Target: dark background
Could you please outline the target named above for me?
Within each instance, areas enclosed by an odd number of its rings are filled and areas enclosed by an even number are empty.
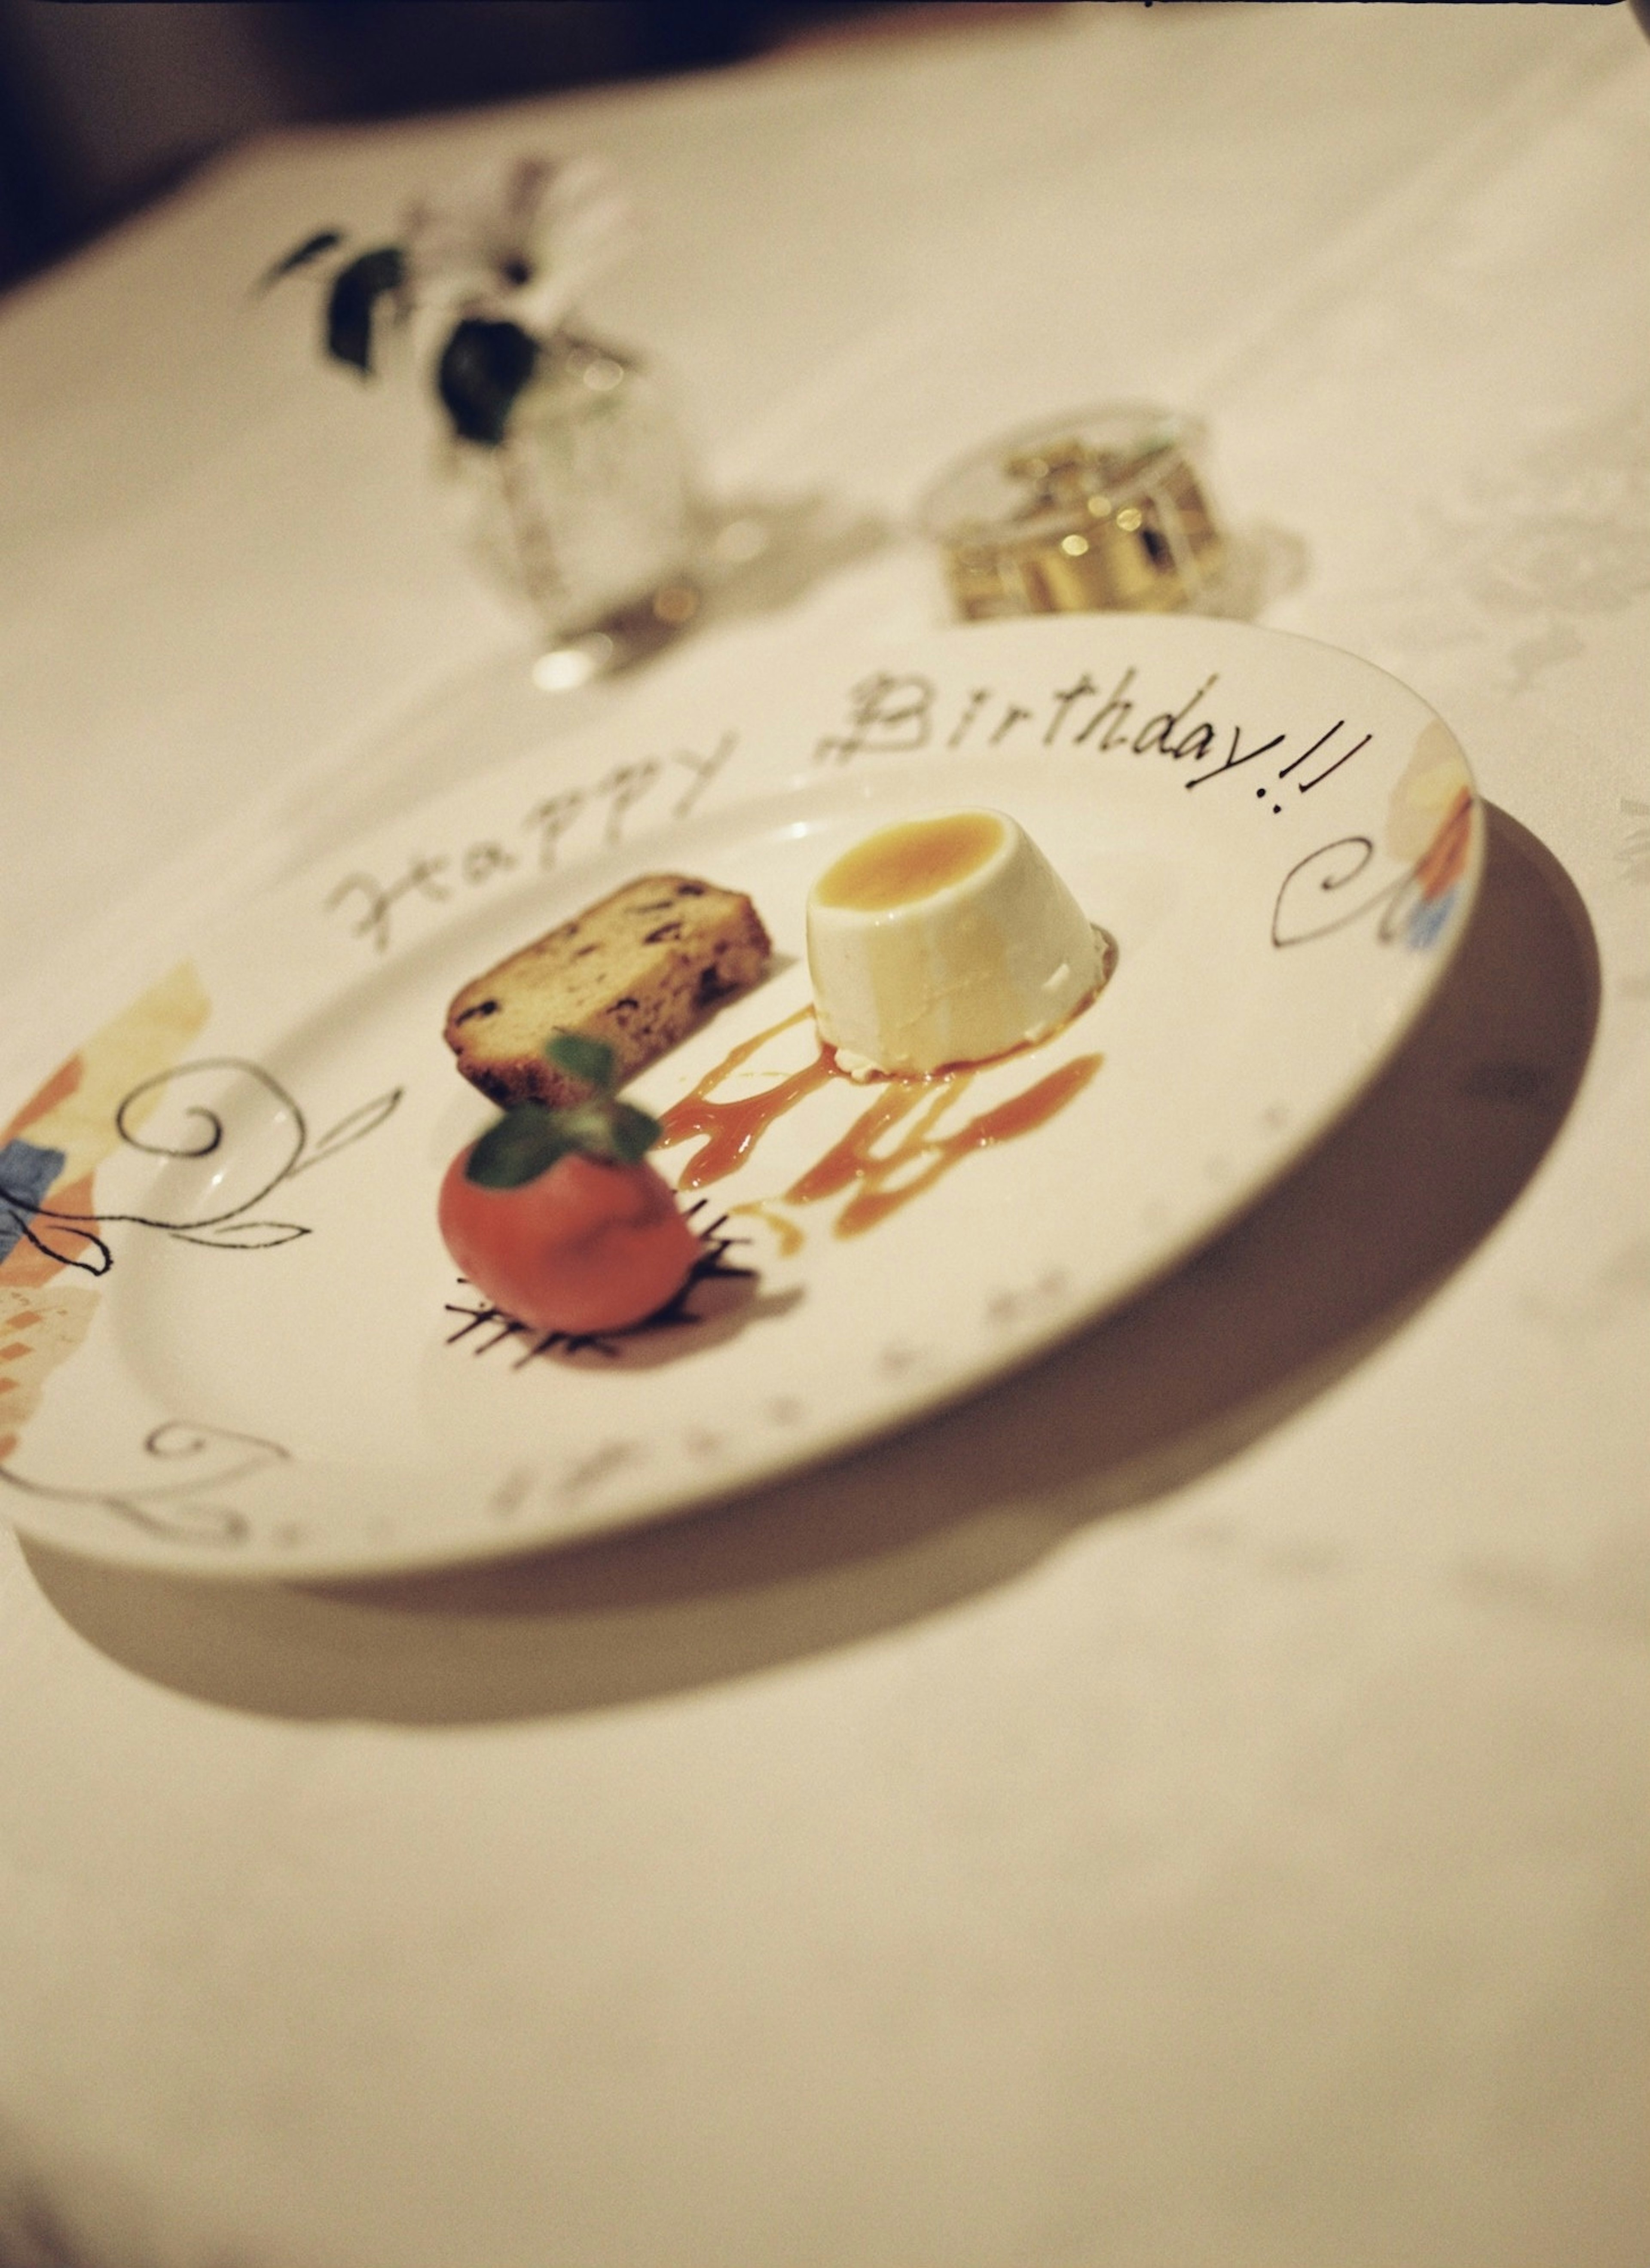
[[[940,30],[972,18],[1018,14],[1050,0],[0,0],[0,290],[49,263],[180,180],[206,157],[246,136],[293,122],[381,118],[503,101],[564,87],[717,67],[798,43]],[[1632,0],[1633,11],[1650,32],[1650,0]]]
[[[558,88],[715,67],[799,41],[876,32],[886,24],[922,26],[1001,10],[866,0],[0,0],[0,288],[42,267],[179,180],[208,155],[246,136],[291,122],[388,117],[510,99]]]

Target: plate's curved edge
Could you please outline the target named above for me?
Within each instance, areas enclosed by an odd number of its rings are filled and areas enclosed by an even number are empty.
[[[441,843],[436,857],[450,868],[477,849],[474,877],[400,872],[387,881],[412,903],[438,902],[431,882],[450,899],[458,882],[472,889],[527,863],[526,855],[498,861],[490,843],[459,845],[477,796],[497,796],[500,806],[589,759],[589,778],[562,782],[520,815],[537,830],[527,849],[546,850],[535,870],[549,877],[601,861],[616,848],[664,836],[698,810],[743,804],[753,795],[725,792],[735,780],[725,688],[692,689],[680,733],[660,733],[651,711],[639,741],[661,750],[671,741],[704,743],[650,756],[630,750],[632,729],[621,711],[526,755],[511,757],[272,880],[258,880],[254,895],[214,921],[210,938],[228,937],[273,903],[294,901],[324,878],[342,923],[355,922],[367,938],[380,910],[364,892],[343,889],[355,868],[407,850],[413,836]],[[1190,644],[1210,639],[1251,650],[1298,648],[1314,652],[1381,680],[1443,726],[1476,792],[1470,762],[1455,734],[1423,695],[1383,666],[1311,635],[1213,615],[1097,614],[1035,616],[935,627],[897,640],[843,639],[841,653],[809,656],[809,668],[793,673],[774,708],[834,727],[839,743],[847,720],[818,717],[813,707],[829,685],[853,703],[885,665],[912,666],[930,652],[982,653],[990,646],[1042,643],[1050,651],[1140,640]],[[83,961],[96,967],[54,1011],[53,1026],[81,1032],[117,1014],[131,996],[132,943],[122,928],[130,909],[122,902],[96,923]],[[0,1041],[0,1071],[7,1094],[43,1080],[57,1067],[56,1041],[33,1031],[19,1051]],[[775,793],[818,775],[821,733],[812,752],[753,783],[754,795]],[[169,940],[153,952],[141,941],[136,949],[143,979],[155,983],[191,953]],[[951,753],[914,741],[909,749],[866,741],[859,753],[892,757]],[[262,878],[262,845],[243,843],[246,870]],[[659,792],[668,799],[650,818],[650,799]],[[639,814],[642,832],[626,831]]]
[[[292,1558],[203,1557],[164,1536],[151,1545],[134,1534],[118,1538],[128,1549],[112,1550],[108,1539],[81,1541],[64,1535],[58,1521],[31,1520],[26,1505],[10,1505],[17,1526],[56,1547],[135,1565],[171,1566],[178,1572],[265,1580],[309,1572],[366,1576],[388,1565],[436,1565],[474,1556],[500,1556],[582,1540],[612,1528],[650,1522],[760,1488],[784,1473],[833,1461],[854,1447],[965,1399],[989,1381],[1034,1362],[1061,1341],[1119,1307],[1180,1264],[1250,1204],[1260,1190],[1244,1187],[1227,1204],[1166,1246],[1153,1264],[1021,1339],[1008,1355],[981,1359],[926,1390],[899,1397],[872,1422],[859,1421],[848,1435],[806,1447],[794,1444],[742,1472],[731,1486],[708,1480],[704,1487],[669,1491],[659,1498],[598,1513],[587,1521],[564,1525],[556,1534],[492,1539],[474,1535],[410,1548],[404,1538],[387,1560],[365,1551],[298,1553]],[[1238,624],[1176,618],[1152,625],[1147,636],[1175,646],[1210,636],[1250,647],[1255,640],[1305,646],[1382,678],[1429,718],[1447,746],[1465,787],[1467,802],[1451,847],[1453,867],[1434,855],[1446,830],[1440,828],[1420,850],[1406,879],[1412,884],[1402,918],[1422,920],[1425,933],[1412,937],[1414,976],[1388,1032],[1362,1064],[1357,1079],[1293,1130],[1263,1188],[1291,1170],[1368,1091],[1431,1004],[1466,932],[1482,886],[1486,835],[1482,802],[1460,743],[1421,696],[1390,674],[1322,641]],[[1063,618],[1045,625],[1020,622],[984,628],[1008,633],[991,642],[1006,644],[1042,644],[1047,652],[1096,639],[1095,621]],[[983,651],[981,627],[954,626],[881,651],[888,659],[913,660],[937,649],[949,655]],[[418,818],[462,814],[488,786],[525,777],[538,762],[530,756],[505,766],[500,776],[450,791]],[[50,1152],[51,1118],[26,1105],[7,1136],[15,1166],[17,1145]],[[57,1349],[49,1367],[71,1355],[81,1336],[58,1328],[62,1317],[52,1319]],[[1115,644],[1139,636],[1139,623],[1098,617]],[[609,855],[615,845],[605,840],[569,858],[570,872]],[[783,803],[785,788],[800,784],[796,771],[763,783],[768,799]],[[408,821],[397,821],[372,832],[366,843],[402,840]],[[0,1462],[14,1440],[10,1416],[0,1410]],[[667,835],[689,815],[696,793],[657,831]],[[1396,919],[1405,892],[1400,888],[1381,920]],[[605,738],[622,732],[622,720],[608,720]],[[282,887],[313,887],[307,876]],[[13,1285],[35,1294],[47,1287]],[[1301,941],[1274,935],[1274,944]],[[100,1029],[89,1048],[107,1038]],[[0,1278],[0,1301],[9,1289]],[[1440,888],[1425,886],[1443,874]],[[27,1235],[27,1217],[18,1226]]]

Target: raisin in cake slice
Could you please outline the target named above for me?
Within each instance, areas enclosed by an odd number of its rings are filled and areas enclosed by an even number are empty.
[[[444,1035],[463,1075],[502,1108],[534,1099],[556,1108],[578,1101],[584,1091],[545,1059],[541,1049],[555,1032],[565,1029],[600,1039],[615,1051],[621,1084],[676,1045],[716,1004],[757,981],[767,967],[771,943],[750,899],[699,879],[657,873],[633,881],[517,952],[463,988],[450,1005]]]

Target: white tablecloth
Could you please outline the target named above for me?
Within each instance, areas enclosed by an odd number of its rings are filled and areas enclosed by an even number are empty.
[[[1650,48],[1621,7],[1066,8],[464,120],[271,139],[0,307],[0,680],[7,805],[0,874],[10,1040],[22,1051],[111,899],[180,923],[460,776],[472,712],[507,741],[635,718],[824,640],[895,637],[940,618],[938,579],[902,516],[946,459],[998,428],[1084,400],[1152,397],[1207,416],[1220,496],[1270,564],[1265,622],[1336,642],[1404,676],[1452,722],[1497,813],[1485,913],[1438,1018],[1359,1119],[1201,1263],[1034,1373],[867,1459],[575,1559],[351,1591],[173,1584],[4,1542],[0,1565],[0,2257],[261,2268],[765,2268],[1186,2263],[1460,2268],[1640,2262],[1650,2242],[1646,1930],[1646,1341],[1650,1336]],[[807,544],[646,673],[556,703],[519,689],[520,627],[456,547],[434,501],[430,413],[411,386],[357,387],[315,361],[311,291],[249,292],[268,258],[318,223],[387,231],[409,191],[529,141],[608,156],[650,216],[641,252],[591,298],[591,320],[668,357],[724,494],[821,500]],[[1433,1211],[1352,1228],[1408,1154],[1428,1159]]]

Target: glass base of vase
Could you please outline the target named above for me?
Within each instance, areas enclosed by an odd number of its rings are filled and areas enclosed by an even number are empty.
[[[581,630],[556,632],[535,659],[531,673],[534,683],[546,692],[571,692],[600,677],[615,674],[651,658],[683,632],[697,618],[703,601],[698,585],[683,577],[672,579],[645,597],[618,607]]]

